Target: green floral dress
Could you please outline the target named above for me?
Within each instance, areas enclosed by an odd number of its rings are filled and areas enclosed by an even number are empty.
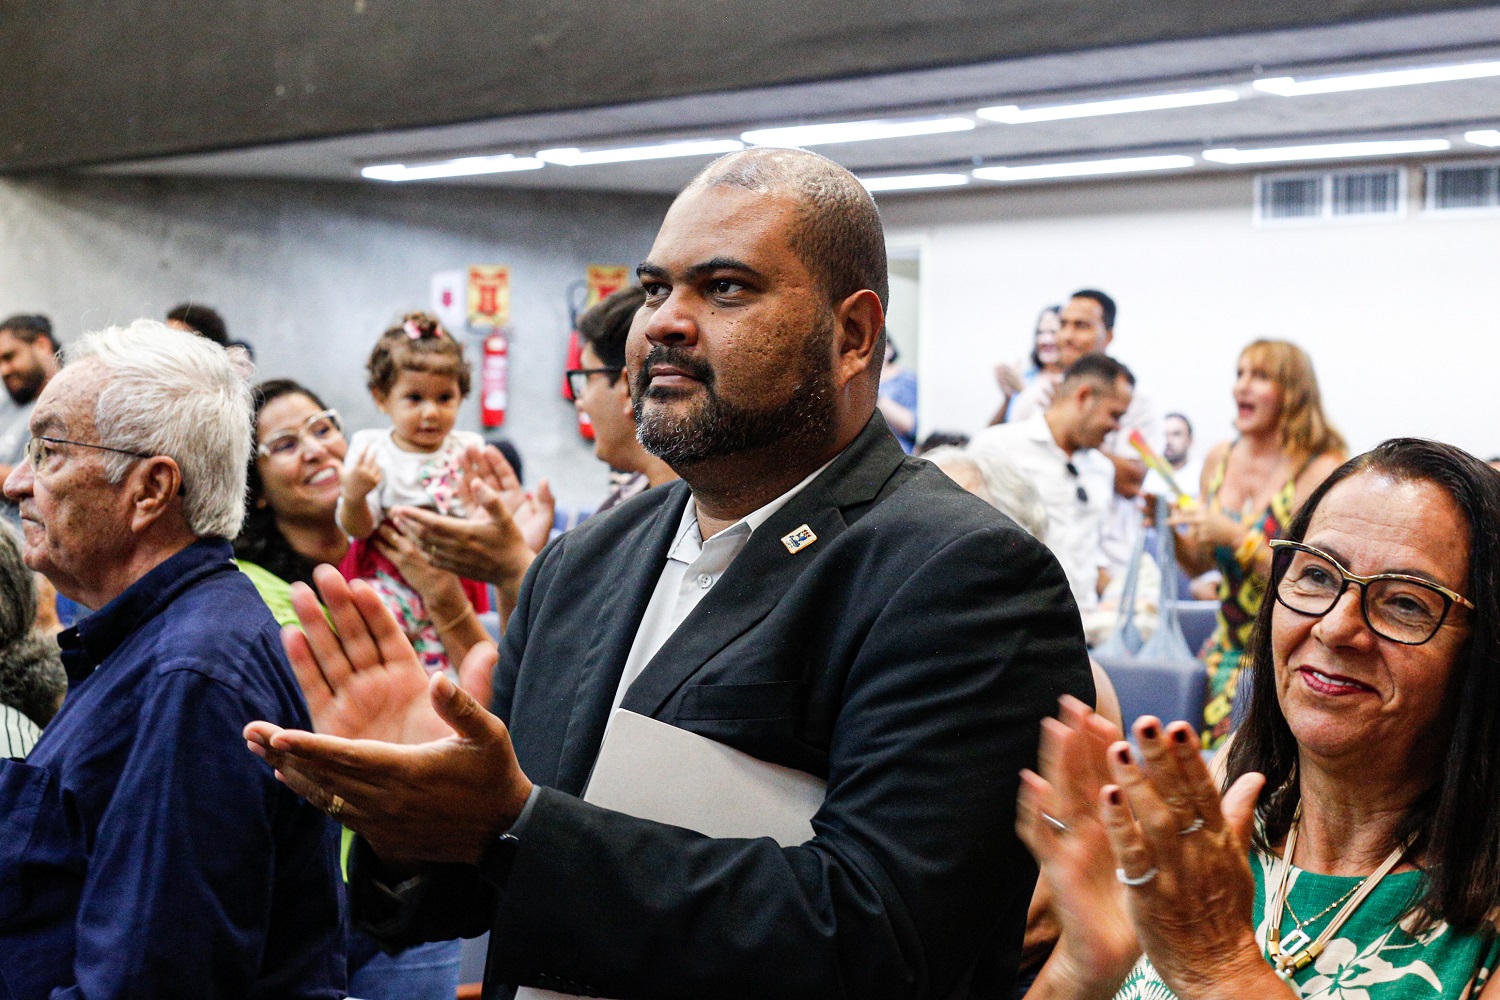
[[[1491,929],[1464,936],[1441,922],[1419,935],[1410,934],[1399,918],[1417,889],[1422,873],[1413,871],[1388,875],[1353,914],[1315,962],[1297,974],[1290,985],[1302,1000],[1474,1000],[1500,960],[1500,941]],[[1289,892],[1290,910],[1307,923],[1307,934],[1315,938],[1340,907],[1320,913],[1351,890],[1361,879],[1309,873],[1293,867]],[[1115,1000],[1173,1000],[1173,995],[1144,956],[1126,979]],[[1255,852],[1251,865],[1255,880],[1256,937],[1264,955],[1271,914],[1267,913],[1266,886],[1278,869],[1279,859]],[[1290,914],[1283,917],[1283,938],[1296,927]]]

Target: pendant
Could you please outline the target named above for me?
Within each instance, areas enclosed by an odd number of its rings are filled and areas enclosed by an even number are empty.
[[[1311,939],[1301,927],[1298,927],[1282,938],[1280,942],[1280,951],[1282,955],[1290,959],[1311,943]]]

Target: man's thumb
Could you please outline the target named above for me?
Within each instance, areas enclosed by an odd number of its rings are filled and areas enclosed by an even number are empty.
[[[461,738],[478,741],[491,741],[503,732],[503,724],[483,707],[475,698],[455,684],[442,672],[433,675],[429,685],[429,692],[432,705],[437,713]]]

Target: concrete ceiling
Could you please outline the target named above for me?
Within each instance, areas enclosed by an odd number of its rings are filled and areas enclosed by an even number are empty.
[[[357,180],[364,165],[501,153],[525,155],[554,146],[611,147],[690,138],[734,138],[751,127],[938,114],[971,116],[978,107],[1000,104],[1033,106],[1215,87],[1234,87],[1242,98],[1234,103],[1022,125],[984,123],[968,132],[817,146],[816,150],[867,176],[1167,152],[1195,155],[1212,146],[1262,146],[1377,138],[1446,138],[1455,143],[1451,155],[1484,155],[1490,151],[1464,142],[1465,130],[1500,128],[1500,77],[1292,98],[1263,94],[1248,85],[1262,76],[1308,76],[1500,59],[1500,7],[1382,19],[1362,23],[1155,43],[825,82],[781,86],[266,146],[113,164],[91,169],[110,174]],[[654,193],[674,193],[707,161],[703,156],[581,167],[548,165],[544,169],[422,183]],[[1229,169],[1201,162],[1197,169]]]

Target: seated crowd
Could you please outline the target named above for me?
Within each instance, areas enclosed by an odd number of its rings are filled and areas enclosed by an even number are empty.
[[[885,334],[885,239],[870,195],[844,170],[808,152],[753,148],[712,163],[674,201],[638,280],[579,317],[583,360],[566,377],[602,460],[621,475],[595,515],[558,533],[550,489],[523,487],[516,457],[457,426],[472,375],[462,343],[429,314],[410,312],[372,340],[366,386],[386,425],[352,432],[316,387],[281,377],[254,382],[248,351],[213,310],[194,303],[60,346],[45,316],[12,316],[0,332],[0,997],[450,998],[460,991],[461,939],[489,933],[483,996],[972,998],[1478,997],[1500,960],[1500,580],[1500,472],[1452,445],[1402,437],[1354,457],[1324,411],[1310,357],[1285,340],[1249,343],[1234,372],[1235,436],[1193,462],[1188,418],[1158,411],[1114,349],[1117,303],[1091,288],[1040,314],[1028,360],[996,370],[1002,397],[990,427],[917,441],[915,381]],[[589,780],[633,712],[707,739],[747,768],[817,780],[820,803],[790,843],[741,806],[731,827],[598,805]],[[1197,654],[1207,690],[1201,717],[1124,719],[1090,621],[1125,620],[1148,537],[1158,540],[1159,574],[1214,588],[1218,623]],[[738,786],[693,790],[732,814]],[[661,761],[636,762],[648,800]]]

